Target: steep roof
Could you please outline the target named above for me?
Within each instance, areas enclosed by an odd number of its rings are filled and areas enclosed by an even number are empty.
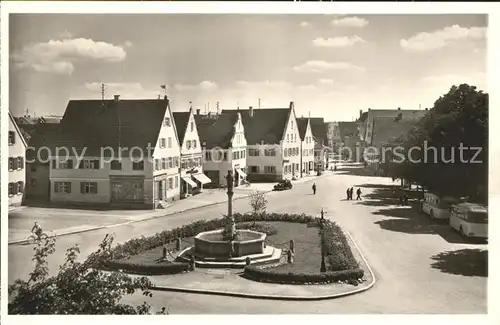
[[[186,132],[190,116],[190,111],[186,112],[174,112],[172,113],[176,127],[178,135],[179,140],[179,144],[182,146],[183,142]]]
[[[26,145],[27,147],[27,142],[24,136],[24,132],[22,132],[17,123],[16,120],[10,110],[9,110],[8,114],[11,121],[15,129],[16,129],[17,133],[21,139],[21,140],[25,147]]]
[[[253,116],[249,116],[249,109],[227,110],[222,110],[222,115],[227,114],[231,114],[234,116],[240,112],[245,130],[246,137],[248,145],[263,144],[261,143],[270,144],[279,144],[283,137],[291,109],[289,108],[263,108],[261,109],[253,109]]]
[[[328,130],[327,123],[326,125],[323,118],[310,118],[310,124],[313,135],[316,139],[322,143],[323,143],[328,140],[327,139]]]
[[[392,117],[376,117],[374,119],[372,135],[371,144],[373,146],[380,146],[384,144],[388,144],[399,137],[408,133],[416,121],[412,120],[401,120],[397,121]]]
[[[307,131],[307,127],[309,120],[308,118],[297,118],[297,125],[299,132],[301,140],[302,141],[304,141],[306,132]]]
[[[347,137],[358,137],[358,131],[357,126],[355,122],[338,122],[340,136],[342,141]]]
[[[57,123],[50,123],[48,124],[37,124],[31,134],[31,137],[27,144],[31,149],[26,151],[26,161],[34,160],[32,161],[39,160],[43,162],[48,161],[49,157],[49,151],[55,153],[56,149],[60,136],[60,125]],[[47,150],[41,148],[49,148]]]
[[[130,149],[138,147],[144,150],[143,155],[148,157],[153,153],[148,148],[154,148],[167,108],[168,100],[163,99],[147,100],[74,100],[69,102],[61,122],[61,131],[59,144],[75,148],[79,154],[86,147],[85,156],[101,156],[101,152],[110,155],[111,150],[102,150],[107,147],[116,150],[120,147]],[[132,151],[136,154],[140,154],[137,149]]]
[[[210,149],[215,147],[219,147],[223,149],[229,148],[231,140],[235,131],[234,125],[236,121],[235,117],[231,114],[223,114],[213,118],[202,116],[195,116],[197,123],[197,128],[201,143],[203,144],[205,148]]]

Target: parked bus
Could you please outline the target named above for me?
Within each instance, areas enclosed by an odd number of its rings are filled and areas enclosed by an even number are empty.
[[[461,203],[459,204],[453,205],[449,221],[450,227],[458,231],[463,237],[481,238],[488,239],[488,213],[487,208],[485,205],[474,203]]]
[[[430,216],[431,219],[447,220],[450,216],[450,210],[452,205],[459,202],[457,199],[450,197],[441,197],[435,193],[425,192],[424,195],[424,200],[422,204],[422,211]]]

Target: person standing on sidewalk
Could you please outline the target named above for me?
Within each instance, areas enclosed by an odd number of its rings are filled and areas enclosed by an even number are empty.
[[[349,199],[352,200],[353,200],[354,189],[352,186],[350,189]]]
[[[314,182],[312,186],[313,194],[314,196],[316,193],[316,185]]]
[[[356,192],[357,196],[356,200],[362,200],[361,197],[361,195],[362,193],[360,188],[358,188]]]
[[[346,192],[347,196],[347,200],[350,200],[351,195],[351,191],[350,188],[347,188]]]

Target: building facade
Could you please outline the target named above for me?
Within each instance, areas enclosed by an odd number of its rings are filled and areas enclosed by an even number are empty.
[[[8,198],[9,206],[18,206],[22,204],[25,190],[26,174],[25,168],[26,164],[25,159],[27,144],[11,112],[9,110],[8,149],[8,169],[9,173],[8,186]]]
[[[297,122],[298,124],[301,141],[301,175],[303,176],[310,175],[313,170],[314,172],[314,139],[311,128],[310,124],[310,120],[307,118],[297,118]]]
[[[203,172],[203,153],[192,108],[187,112],[174,112],[173,115],[179,140],[181,157],[180,155],[180,194],[181,198],[200,193],[203,189],[203,185],[211,183],[211,181]]]
[[[211,180],[211,185],[216,187],[225,186],[227,185],[226,177],[229,171],[232,174],[235,187],[240,186],[243,181],[247,178],[247,144],[244,127],[240,113],[235,116],[227,114],[219,115],[215,118],[207,117],[197,120],[200,139],[202,143],[204,156],[203,167],[205,175]]]

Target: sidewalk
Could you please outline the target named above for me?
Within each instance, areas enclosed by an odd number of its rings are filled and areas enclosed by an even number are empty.
[[[9,244],[17,244],[24,243],[31,234],[30,230],[36,220],[49,236],[60,236],[125,225],[132,223],[175,214],[191,210],[227,202],[227,194],[225,190],[211,189],[206,189],[203,193],[181,200],[173,202],[164,209],[150,210],[120,210],[100,211],[50,208],[25,207],[9,210]],[[273,184],[264,184],[257,186],[253,186],[258,184],[252,184],[252,186],[241,189],[235,189],[233,199],[235,200],[247,197],[254,191],[258,189],[267,192],[271,190]]]

